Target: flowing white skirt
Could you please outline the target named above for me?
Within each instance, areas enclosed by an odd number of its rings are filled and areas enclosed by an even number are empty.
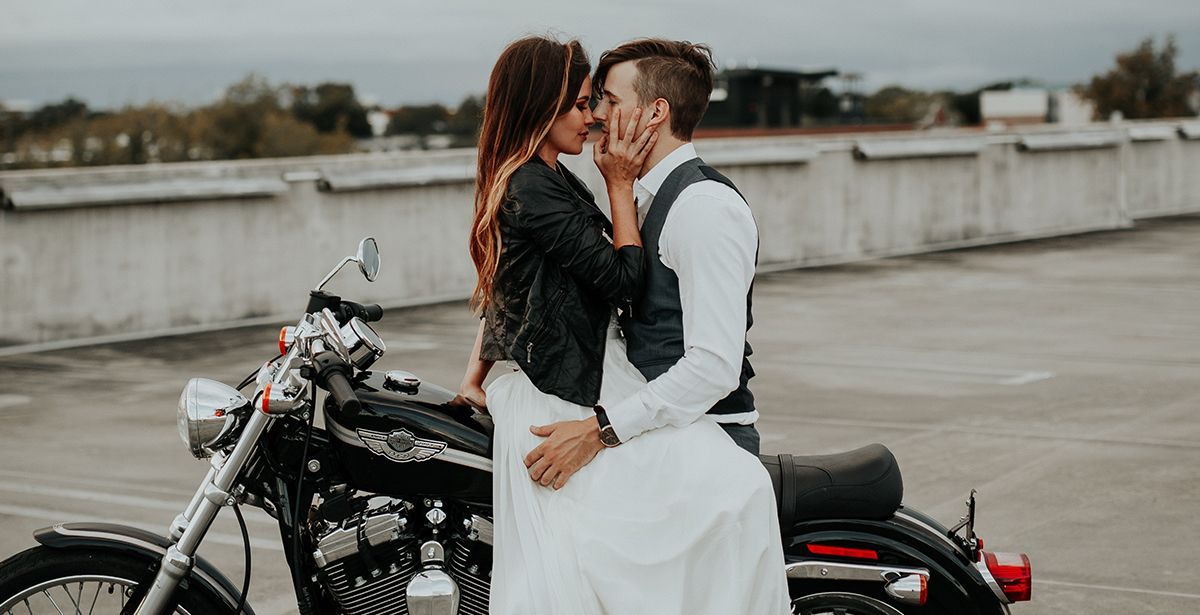
[[[769,476],[757,458],[740,448],[707,416],[686,427],[665,427],[648,432],[612,449],[603,450],[559,491],[535,483],[529,476],[522,459],[543,440],[529,432],[530,426],[591,417],[594,410],[540,392],[523,372],[515,371],[499,377],[487,388],[488,404],[495,421],[494,470],[495,546],[491,593],[492,615],[778,615],[790,612],[776,508]],[[644,386],[645,378],[627,361],[624,342],[614,327],[609,334],[600,404],[610,406]]]

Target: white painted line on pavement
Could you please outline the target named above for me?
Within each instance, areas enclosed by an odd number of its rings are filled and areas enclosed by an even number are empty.
[[[74,500],[112,504],[136,508],[169,511],[177,514],[183,512],[187,505],[187,501],[171,501],[85,490],[0,481],[0,491],[23,494],[65,498]],[[269,517],[246,515],[247,522],[275,525],[277,522]]]
[[[16,406],[24,405],[32,401],[31,397],[25,395],[11,394],[0,394],[0,409]]]
[[[1000,384],[1012,386],[1019,386],[1052,378],[1056,375],[1052,372],[1026,372],[1022,374],[1009,379],[1001,381]]]
[[[123,490],[139,491],[175,497],[190,498],[193,492],[184,490],[142,485],[124,481],[115,481],[107,479],[48,474],[0,469],[0,476],[36,481],[81,484],[93,487],[110,487],[114,489]]]
[[[866,428],[881,430],[913,431],[934,434],[946,432],[976,435],[982,435],[1105,444],[1167,447],[1172,448],[1200,449],[1200,442],[1149,438],[1127,438],[1100,436],[1053,434],[1042,431],[1032,431],[913,422],[906,423],[872,420],[840,419],[827,419],[811,417],[779,416],[764,414],[759,421],[763,423],[794,423],[841,427]]]
[[[1055,372],[1000,369],[951,365],[905,362],[881,362],[828,359],[800,360],[790,361],[794,364],[818,367],[839,367],[890,371],[913,372],[976,382],[990,383],[1013,386],[1018,386],[1052,378],[1056,375]]]
[[[0,515],[6,515],[48,521],[52,523],[65,523],[74,513],[41,508],[0,504]],[[133,527],[154,533],[162,536],[164,527],[156,527],[143,523],[139,523],[123,520],[96,518],[90,518],[80,521],[116,524]],[[204,537],[204,541],[236,546],[243,545],[242,537],[209,531]],[[283,551],[282,546],[275,541],[250,536],[250,545],[255,548],[273,551]]]
[[[1178,597],[1190,599],[1200,599],[1200,594],[1131,588],[1111,586],[1036,579],[1033,584],[1037,585],[1042,584],[1046,585],[1070,587],[1085,589],[1094,589],[1098,590],[1145,594],[1174,597]]]

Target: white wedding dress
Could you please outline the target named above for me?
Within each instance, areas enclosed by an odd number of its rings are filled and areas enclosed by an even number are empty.
[[[498,377],[485,391],[495,425],[494,464],[495,547],[491,589],[492,615],[781,615],[790,612],[776,505],[769,476],[757,458],[738,447],[708,415],[687,426],[658,428],[600,453],[557,491],[531,481],[523,460],[543,439],[530,433],[530,426],[591,417],[594,410],[540,392],[522,371],[514,371]],[[600,404],[610,406],[646,385],[644,377],[627,361],[624,341],[615,323],[609,329]]]

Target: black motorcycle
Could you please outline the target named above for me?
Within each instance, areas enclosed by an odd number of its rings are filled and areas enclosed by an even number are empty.
[[[210,460],[210,470],[184,512],[173,521],[166,537],[127,527],[98,523],[64,523],[35,532],[38,545],[0,563],[0,614],[81,613],[160,614],[253,613],[246,601],[251,569],[249,542],[246,538],[246,576],[240,589],[195,552],[220,509],[232,508],[247,536],[239,505],[257,506],[277,519],[300,613],[485,615],[488,611],[493,542],[491,420],[487,414],[454,402],[455,394],[404,371],[370,371],[386,345],[367,323],[383,316],[380,306],[358,304],[321,290],[346,264],[357,262],[367,280],[374,280],[380,264],[376,241],[368,238],[311,292],[304,317],[279,333],[280,354],[235,388],[199,377],[188,382],[178,404],[179,435],[195,457]],[[965,516],[951,529],[901,504],[902,482],[896,459],[879,444],[834,456],[763,456],[777,494],[793,613],[879,615],[939,613],[956,615],[1008,613],[1008,604],[1030,599],[1031,571],[1026,555],[987,552],[974,532],[974,491]],[[324,429],[313,426],[317,407],[324,411]],[[318,406],[317,387],[328,392]],[[239,392],[253,384],[250,398]]]

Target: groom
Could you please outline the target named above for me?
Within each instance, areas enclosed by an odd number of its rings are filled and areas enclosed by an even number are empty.
[[[558,489],[605,446],[614,447],[654,428],[692,423],[707,411],[739,446],[757,456],[760,437],[754,425],[758,417],[747,381],[754,375],[748,359],[752,349],[745,338],[751,325],[751,291],[757,256],[758,231],[747,203],[732,182],[700,161],[690,140],[707,106],[713,85],[713,64],[709,47],[682,41],[641,38],[601,54],[592,89],[603,94],[592,114],[608,133],[617,129],[607,121],[619,109],[619,118],[635,117],[634,109],[642,110],[635,134],[657,125],[659,138],[646,159],[635,189],[646,263],[643,291],[621,318],[630,360],[650,382],[637,393],[608,408],[596,407],[596,417],[532,428],[534,434],[547,438],[524,459],[533,480]]]

